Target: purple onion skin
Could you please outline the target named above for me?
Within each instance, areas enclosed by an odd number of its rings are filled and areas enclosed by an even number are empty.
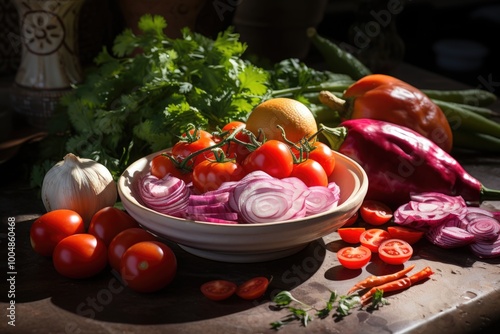
[[[364,169],[368,175],[369,183],[367,198],[381,201],[393,207],[397,207],[410,201],[410,193],[417,193],[433,191],[455,196],[460,194],[466,201],[476,203],[480,201],[482,185],[479,181],[466,172],[462,166],[451,156],[430,140],[407,128],[382,121],[367,119],[345,120],[341,125],[347,129],[347,134],[338,151],[359,163]]]

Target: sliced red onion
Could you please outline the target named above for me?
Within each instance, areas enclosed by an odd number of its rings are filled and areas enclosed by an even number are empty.
[[[180,179],[167,174],[164,178],[160,179],[152,175],[148,175],[142,178],[140,182],[139,193],[145,205],[150,208],[156,211],[178,217],[183,217],[189,200],[190,192],[184,181]]]
[[[428,193],[411,194],[411,201],[399,207],[394,213],[394,223],[404,225],[410,225],[417,228],[421,228],[437,226],[445,221],[454,217],[463,218],[467,212],[467,207],[465,202],[461,196],[451,196],[434,192],[426,192]]]
[[[340,193],[339,188],[335,183],[331,183],[328,187],[319,186],[315,186],[309,187],[310,192],[306,198],[306,215],[310,215],[324,212],[329,210],[337,206],[340,197]]]
[[[274,178],[264,178],[249,182],[243,187],[236,187],[234,195],[240,217],[244,223],[264,223],[288,220],[306,216],[306,208],[305,201],[309,191],[297,186],[295,182],[285,181]]]
[[[500,224],[495,218],[485,215],[479,214],[473,218],[469,221],[467,225],[466,230],[474,235],[477,242],[487,241],[486,242],[495,240],[499,237],[500,233]]]
[[[480,241],[474,243],[469,246],[471,250],[474,254],[480,258],[491,258],[500,257],[500,237],[499,237],[495,240],[490,242]]]
[[[463,246],[468,245],[474,242],[474,235],[459,227],[453,226],[449,226],[442,225],[430,228],[426,233],[426,238],[432,243],[443,248],[455,248]]]

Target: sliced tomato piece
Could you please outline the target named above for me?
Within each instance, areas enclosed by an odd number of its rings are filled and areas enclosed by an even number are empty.
[[[265,277],[255,277],[245,282],[238,286],[236,293],[240,298],[248,300],[254,300],[261,297],[266,291],[269,284],[269,280]]]
[[[235,293],[237,289],[237,285],[231,281],[223,280],[213,280],[202,284],[200,289],[203,294],[208,298],[215,301],[220,301],[226,299],[230,297]]]
[[[412,245],[419,241],[423,237],[424,233],[424,232],[410,227],[402,226],[389,226],[391,227],[387,227],[387,230],[391,236],[391,238],[400,239],[405,241]]]
[[[337,257],[341,265],[349,269],[359,269],[363,267],[370,261],[372,253],[370,249],[364,246],[357,247],[345,247],[337,251]]]
[[[360,243],[360,237],[362,233],[366,231],[366,228],[360,227],[342,227],[337,230],[338,233],[342,240],[348,243],[355,244]]]
[[[364,200],[361,206],[359,211],[362,219],[368,224],[378,226],[387,223],[391,219],[393,215],[393,211],[385,204],[381,202],[373,200]]]
[[[373,228],[367,230],[361,234],[360,239],[360,244],[370,249],[372,253],[377,253],[380,245],[383,241],[391,238],[390,234],[385,230],[377,228]]]
[[[396,239],[389,239],[382,242],[379,247],[378,252],[380,259],[386,263],[394,265],[398,265],[402,264],[406,262],[410,259],[413,254],[413,249],[411,245],[404,240]]]

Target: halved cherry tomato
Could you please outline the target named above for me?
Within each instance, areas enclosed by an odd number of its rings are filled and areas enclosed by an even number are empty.
[[[127,249],[133,245],[139,242],[144,241],[155,241],[158,239],[156,237],[142,228],[137,227],[135,228],[129,228],[117,234],[112,240],[108,247],[108,260],[111,267],[119,272],[120,270],[120,266],[121,258]]]
[[[191,182],[191,177],[192,173],[188,170],[184,171],[178,168],[173,160],[171,160],[175,158],[170,153],[160,154],[154,157],[151,162],[151,174],[159,178],[163,178],[165,175],[169,174],[183,180],[187,183]]]
[[[410,244],[403,240],[397,239],[388,239],[381,243],[378,249],[378,253],[381,260],[388,264],[397,265],[402,264],[409,260],[413,254],[413,249]]]
[[[114,237],[123,230],[130,228],[139,227],[139,225],[135,219],[131,217],[128,213],[115,207],[105,207],[94,214],[89,225],[88,232],[89,233],[103,240],[106,246],[108,246]]]
[[[82,217],[76,212],[72,210],[62,209],[49,211],[35,220],[30,229],[30,240],[32,248],[38,253],[44,256],[51,256],[56,246],[61,240],[70,235],[86,232]]]
[[[363,267],[370,261],[372,253],[370,249],[364,246],[357,247],[345,247],[337,251],[337,257],[341,265],[349,269],[359,269]]]
[[[360,237],[362,233],[366,231],[366,229],[361,227],[342,227],[337,230],[338,233],[342,240],[348,243],[357,244],[355,243],[360,243]]]
[[[365,231],[361,234],[360,239],[360,244],[370,249],[372,253],[377,253],[379,247],[381,243],[391,237],[389,233],[385,230],[380,229],[376,228],[372,228]]]
[[[265,293],[267,289],[269,284],[269,280],[265,277],[255,277],[250,279],[238,286],[236,293],[240,298],[248,300],[254,300],[259,298]]]
[[[193,186],[198,192],[203,193],[209,191],[218,189],[221,184],[225,182],[241,180],[246,174],[244,168],[234,160],[217,161],[205,160],[197,165],[193,170],[192,178]]]
[[[371,225],[381,225],[388,222],[392,218],[393,214],[392,210],[388,206],[381,202],[373,200],[364,200],[360,208],[360,214],[362,219],[367,223]]]
[[[296,177],[304,182],[308,187],[315,186],[328,186],[328,177],[325,171],[319,162],[311,159],[306,159],[299,163],[294,163],[292,171],[290,175],[292,177]]]
[[[177,262],[176,257],[170,247],[163,243],[158,241],[141,241],[128,248],[122,256],[120,267],[120,273],[127,286],[133,290],[140,292],[153,292],[161,289],[167,286],[174,279],[177,269]]]
[[[98,274],[107,266],[107,250],[103,241],[93,235],[85,233],[71,235],[61,240],[54,249],[53,256],[53,263],[55,268],[58,273],[66,277],[77,279],[87,278]]]
[[[359,215],[359,211],[356,211],[350,218],[346,220],[346,222],[341,226],[343,227],[347,227],[353,225],[358,219]]]
[[[309,154],[309,158],[316,161],[321,164],[328,177],[333,173],[335,166],[336,162],[335,155],[330,147],[322,142],[317,141],[313,144],[314,148]]]
[[[220,301],[226,299],[230,297],[235,293],[237,289],[237,285],[231,281],[223,280],[214,280],[204,283],[200,288],[201,292],[208,298],[215,301]]]
[[[402,226],[388,226],[387,230],[391,236],[391,238],[400,239],[405,241],[412,245],[419,241],[423,237],[424,233],[424,232],[410,227]]]
[[[246,157],[242,164],[248,174],[249,173],[259,170],[263,171],[272,176],[278,178],[284,178],[290,176],[293,169],[293,159],[291,151],[286,143],[276,140],[268,140]]]

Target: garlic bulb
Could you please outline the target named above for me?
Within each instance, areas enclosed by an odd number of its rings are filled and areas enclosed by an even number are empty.
[[[46,174],[44,177],[41,191],[43,203],[47,211],[59,209],[68,209],[73,210],[80,214],[87,227],[96,212],[105,207],[114,205],[117,199],[117,187],[109,170],[103,165],[91,159],[80,158],[69,152],[63,160],[54,165]]]

